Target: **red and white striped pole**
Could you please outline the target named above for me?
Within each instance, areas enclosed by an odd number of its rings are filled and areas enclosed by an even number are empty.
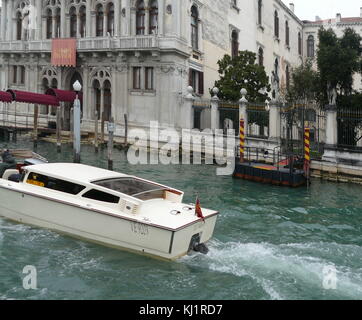
[[[309,177],[310,165],[311,158],[310,155],[310,128],[305,128],[304,135],[304,151],[305,149],[304,169],[306,176]]]
[[[244,162],[245,146],[245,123],[244,119],[240,119],[240,163]]]

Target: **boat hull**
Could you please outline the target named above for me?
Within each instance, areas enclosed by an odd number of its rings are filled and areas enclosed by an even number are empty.
[[[303,171],[299,170],[294,170],[290,173],[289,169],[276,169],[264,168],[259,166],[252,163],[250,164],[247,162],[244,163],[236,162],[235,166],[234,177],[246,180],[281,186],[298,187],[307,185],[307,180],[305,176]]]
[[[13,221],[53,230],[75,237],[112,247],[170,260],[174,260],[188,253],[192,237],[196,234],[200,234],[200,243],[204,243],[211,238],[215,226],[217,215],[209,216],[204,222],[200,220],[177,230],[168,229],[144,223],[131,219],[91,210],[89,207],[55,200],[17,190],[17,184],[8,181],[0,183],[0,199],[7,199],[0,202],[0,215]]]

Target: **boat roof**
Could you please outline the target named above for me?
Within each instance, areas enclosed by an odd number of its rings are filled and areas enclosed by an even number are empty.
[[[86,165],[82,164],[68,163],[47,163],[45,164],[41,164],[33,165],[27,168],[29,171],[34,172],[41,174],[50,176],[64,180],[69,181],[75,181],[79,183],[90,183],[94,181],[108,179],[118,178],[125,177],[130,177],[127,175],[104,169]]]

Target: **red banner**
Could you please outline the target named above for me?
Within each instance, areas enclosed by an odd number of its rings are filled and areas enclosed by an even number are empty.
[[[54,66],[61,66],[76,67],[76,39],[53,39],[52,42],[52,49],[51,64]]]

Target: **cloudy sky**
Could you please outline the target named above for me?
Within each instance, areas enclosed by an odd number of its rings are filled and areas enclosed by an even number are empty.
[[[303,20],[315,20],[315,16],[319,15],[322,19],[326,19],[335,17],[336,13],[341,13],[343,17],[355,17],[360,16],[360,7],[362,7],[362,0],[343,0],[345,1],[337,0],[282,0],[287,6],[292,1],[295,5],[295,12],[298,17]]]

